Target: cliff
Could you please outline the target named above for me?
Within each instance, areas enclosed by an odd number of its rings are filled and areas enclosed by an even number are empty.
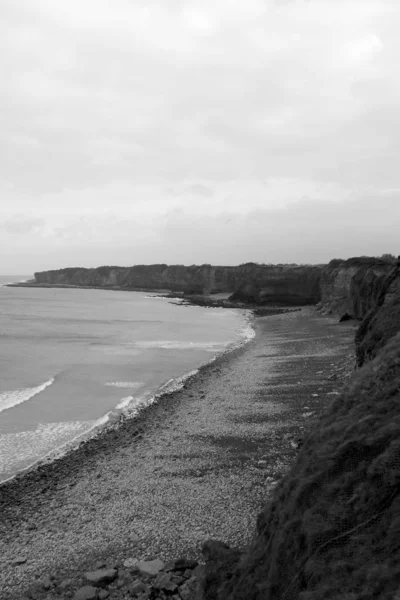
[[[385,285],[385,278],[393,267],[393,263],[384,259],[365,257],[347,259],[346,261],[334,260],[321,270],[319,285],[320,289],[321,307],[324,311],[342,315],[347,314],[355,318],[362,319],[376,305]]]
[[[250,548],[242,557],[222,544],[207,542],[204,549],[207,568],[203,584],[203,600],[275,600],[372,599],[391,600],[398,597],[400,576],[400,267],[359,267],[351,265],[330,266],[325,272],[331,285],[330,292],[339,303],[340,310],[349,309],[360,315],[367,313],[356,334],[356,344],[359,369],[315,425],[305,441],[291,470],[277,486],[273,498],[258,516],[256,531]]]
[[[234,267],[228,266],[194,265],[190,266],[158,264],[152,265],[138,265],[130,267],[106,266],[91,269],[83,268],[69,268],[35,273],[35,282],[40,285],[60,285],[92,287],[129,290],[167,290],[189,294],[207,295],[215,293],[231,293],[230,301],[251,304],[264,305],[273,304],[295,306],[319,303],[320,311],[362,319],[377,304],[386,284],[386,277],[393,267],[392,260],[367,257],[360,257],[346,260],[335,259],[325,266],[293,265],[263,265],[249,263]]]
[[[308,266],[273,266],[248,263],[237,267],[204,265],[200,266],[164,265],[140,265],[129,267],[106,266],[94,269],[70,268],[35,273],[36,284],[55,285],[68,285],[106,288],[160,290],[164,289],[192,294],[228,293],[233,294],[232,299],[247,303],[268,304],[273,303],[291,305],[313,304],[320,300],[319,289],[320,267]]]

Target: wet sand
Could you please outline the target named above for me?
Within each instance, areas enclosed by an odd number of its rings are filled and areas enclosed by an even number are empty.
[[[208,538],[219,538],[233,546],[243,547],[251,540],[258,512],[274,491],[275,482],[288,471],[296,457],[297,438],[307,434],[315,419],[333,399],[340,388],[343,376],[354,366],[354,323],[338,324],[335,318],[317,316],[311,308],[298,312],[258,318],[254,340],[202,369],[181,391],[166,396],[134,418],[80,446],[77,450],[50,464],[41,467],[0,487],[0,598],[20,598],[23,590],[38,578],[50,575],[77,578],[97,562],[104,561],[111,566],[128,557],[143,559],[157,556],[165,560],[182,556],[200,558],[201,545]]]

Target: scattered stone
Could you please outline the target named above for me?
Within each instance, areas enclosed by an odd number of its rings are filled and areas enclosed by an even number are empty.
[[[131,568],[136,567],[139,561],[135,558],[128,558],[123,562],[123,566],[126,568]]]
[[[196,578],[192,576],[192,578],[188,580],[185,584],[181,586],[179,590],[179,594],[182,600],[191,600],[196,597],[197,585],[198,583]]]
[[[92,586],[85,586],[77,590],[77,591],[74,596],[74,600],[97,600],[98,596],[98,592],[96,588]]]
[[[58,587],[60,590],[61,591],[67,590],[68,588],[72,586],[73,582],[71,579],[64,579],[59,583]]]
[[[265,480],[269,485],[276,485],[277,483],[278,482],[271,477],[272,476],[267,476]]]
[[[153,586],[155,589],[167,591],[172,592],[176,591],[178,587],[176,583],[172,581],[171,576],[167,573],[160,573],[157,577],[153,584]]]
[[[105,585],[115,580],[118,574],[116,569],[101,569],[86,573],[85,576],[86,580],[90,583],[97,586]]]
[[[138,596],[142,593],[148,591],[148,586],[146,586],[143,582],[139,580],[136,580],[128,586],[128,590],[130,594],[134,597]]]
[[[182,576],[186,579],[190,579],[192,575],[192,571],[190,569],[186,569],[182,574]]]
[[[27,562],[27,558],[22,556],[20,557],[18,557],[12,561],[12,565],[14,566],[18,566],[26,563]]]
[[[53,587],[53,583],[50,577],[45,577],[41,582],[42,585],[44,590],[50,590],[51,587]]]
[[[156,559],[151,561],[138,561],[136,568],[142,573],[146,575],[157,575],[164,567],[164,563],[160,559]]]

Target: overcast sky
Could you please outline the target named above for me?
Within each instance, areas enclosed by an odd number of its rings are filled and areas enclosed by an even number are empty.
[[[188,264],[236,264],[244,262],[326,262],[332,258],[367,254],[400,253],[400,36],[400,7],[395,0],[0,0],[0,273],[26,273],[49,268],[162,262]]]

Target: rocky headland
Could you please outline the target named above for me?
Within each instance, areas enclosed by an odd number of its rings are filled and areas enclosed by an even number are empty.
[[[205,368],[181,390],[144,411],[139,419],[128,420],[54,463],[45,465],[0,487],[0,597],[56,600],[56,598],[170,600],[311,600],[332,599],[395,600],[400,591],[400,265],[385,260],[358,258],[318,267],[307,275],[307,285],[315,285],[314,307],[257,317],[255,340]],[[241,284],[229,291],[248,290],[239,300],[256,306],[266,285],[265,278],[257,288],[257,297]],[[294,296],[291,292],[287,303],[278,300],[282,287],[269,292],[270,303],[289,307]],[[44,285],[71,285],[48,275]],[[303,290],[304,299],[311,287]]]

